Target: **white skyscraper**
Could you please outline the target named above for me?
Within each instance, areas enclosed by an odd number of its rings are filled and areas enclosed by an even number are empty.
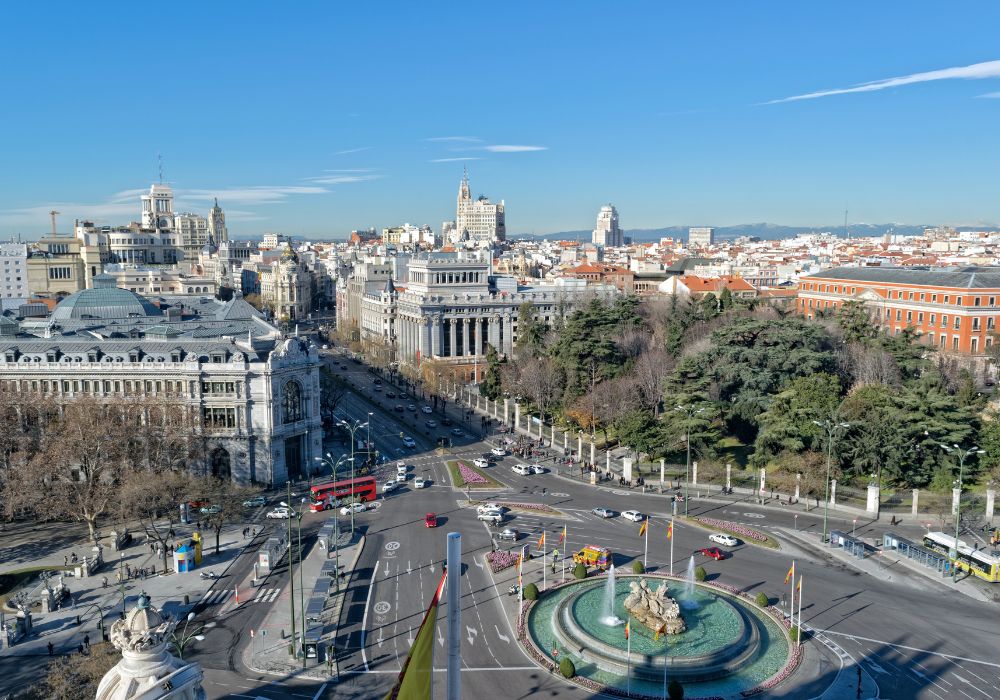
[[[480,243],[490,243],[504,240],[506,235],[505,222],[505,206],[503,200],[495,205],[484,195],[474,200],[471,196],[468,177],[466,171],[461,182],[457,202],[455,228],[451,236],[456,242],[464,240]],[[447,225],[442,229],[448,229]]]
[[[172,230],[174,225],[173,200],[173,194],[170,186],[161,183],[152,185],[148,194],[141,195],[142,209],[142,228],[152,230]]]
[[[613,205],[609,204],[602,207],[597,217],[596,226],[592,233],[592,243],[596,245],[611,247],[620,247],[624,245],[624,237],[619,225],[619,216],[617,211]]]
[[[693,227],[689,228],[688,245],[691,247],[706,247],[714,244],[714,228],[710,227]]]

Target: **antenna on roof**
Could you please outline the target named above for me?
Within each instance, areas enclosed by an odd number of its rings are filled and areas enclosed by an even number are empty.
[[[158,162],[159,184],[163,185],[163,167],[162,154],[157,154]]]

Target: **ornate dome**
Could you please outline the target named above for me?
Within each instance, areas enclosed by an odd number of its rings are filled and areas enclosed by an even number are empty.
[[[159,316],[163,314],[158,307],[147,299],[131,291],[115,287],[115,279],[109,275],[102,274],[94,277],[94,287],[71,294],[60,302],[52,312],[52,320],[77,320],[89,318],[103,319]]]

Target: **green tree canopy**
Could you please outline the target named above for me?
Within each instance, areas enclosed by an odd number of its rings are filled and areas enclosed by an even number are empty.
[[[822,430],[813,421],[823,420],[835,412],[840,401],[840,382],[838,377],[823,372],[796,378],[785,385],[784,389],[771,400],[768,410],[758,418],[760,427],[751,461],[754,466],[765,466],[768,460],[783,451],[798,452],[810,449],[819,449]]]

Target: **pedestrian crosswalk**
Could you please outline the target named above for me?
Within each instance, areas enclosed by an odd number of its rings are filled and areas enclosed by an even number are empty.
[[[241,602],[262,603],[271,603],[277,598],[281,590],[280,588],[261,588],[255,590],[251,589],[248,597],[247,593],[241,593]],[[206,593],[201,602],[205,606],[209,606],[220,605],[235,599],[235,593],[234,589],[215,589]]]

